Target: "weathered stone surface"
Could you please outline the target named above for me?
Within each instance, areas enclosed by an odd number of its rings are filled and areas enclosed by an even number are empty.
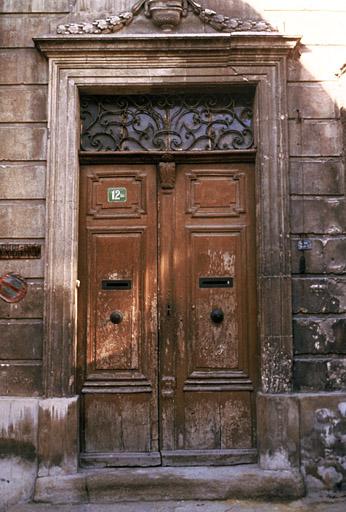
[[[21,361],[19,362],[0,361],[0,394],[6,396],[30,396],[35,397],[42,394],[42,367],[40,362]]]
[[[327,388],[331,390],[346,390],[346,358],[342,359],[340,358],[338,359],[334,359],[330,360],[327,364]]]
[[[326,366],[329,359],[321,359],[307,358],[294,361],[294,390],[299,391],[325,391],[327,388]]]
[[[253,501],[250,496],[246,499],[233,499],[212,501],[208,500],[191,500],[187,501],[181,500],[151,501],[125,502],[114,504],[105,504],[101,505],[95,504],[77,504],[72,507],[68,505],[49,505],[49,512],[201,512],[201,510],[208,512],[298,512],[338,512],[345,512],[345,501],[343,493],[328,492],[328,495],[320,496],[316,493],[293,502],[273,501]],[[21,504],[10,508],[8,512],[48,512],[44,503],[30,503],[28,504]]]
[[[342,134],[340,121],[336,120],[305,120],[303,119],[299,121],[295,120],[289,121],[289,150],[291,156],[314,156],[318,157],[325,156],[340,156],[342,152]]]
[[[0,32],[0,47],[5,48],[19,48],[34,47],[33,37],[50,33],[50,26],[55,26],[59,25],[60,21],[65,18],[65,15],[51,14],[34,14],[25,16],[18,14],[4,14],[2,17],[2,28]]]
[[[346,359],[311,358],[300,358],[295,360],[294,367],[294,388],[298,391],[331,391],[346,390]]]
[[[42,278],[44,277],[44,258],[42,257],[39,259],[22,259],[0,260],[0,275],[3,275],[9,271],[18,273],[27,279]],[[0,245],[2,242],[0,240]]]
[[[46,166],[43,164],[36,164],[21,162],[16,163],[0,164],[0,197],[3,199],[45,199],[45,184]]]
[[[345,61],[345,53],[344,46],[333,46],[333,48],[326,46],[303,45],[300,49],[301,54],[288,60],[288,79],[291,81],[312,81],[310,80],[322,81],[327,80],[332,81],[336,81],[336,75]]]
[[[312,159],[304,159],[290,158],[290,190],[291,194],[333,195],[343,195],[345,186],[344,177],[344,166],[341,159],[322,159],[318,158]]]
[[[70,506],[74,504],[88,503],[88,494],[86,484],[86,477],[80,473],[76,475],[66,476],[41,477],[37,478],[35,485],[34,501],[40,503],[40,502],[52,504],[66,503]]]
[[[317,44],[322,45],[343,45],[345,41],[343,29],[343,15],[338,16],[333,12],[321,12],[317,10],[308,12],[304,11],[299,12],[299,15],[295,12],[286,11],[281,13],[279,12],[267,11],[266,19],[276,25],[283,29],[285,33],[294,34],[302,34],[302,44],[305,45]],[[330,26],[330,30],[325,29]]]
[[[299,416],[298,401],[294,398],[284,395],[259,394],[257,398],[258,438],[258,445],[260,460],[260,465],[263,469],[280,470],[299,466]]]
[[[215,11],[219,14],[223,14],[232,17],[240,17],[257,19],[263,17],[263,13],[258,10],[258,0],[249,0],[245,2],[242,0],[232,0],[231,5],[229,0],[204,0],[196,3],[200,5],[205,9],[208,8],[211,10]],[[114,0],[76,0],[74,11],[77,12],[98,12],[115,14],[115,12],[128,11],[133,5],[133,0],[116,0],[116,7],[114,7]]]
[[[33,86],[29,85],[21,86],[12,86],[0,86],[0,122],[5,123],[28,122],[43,122],[47,120],[47,86]]]
[[[305,265],[305,273],[310,274],[321,274],[325,273],[342,274],[346,273],[346,263],[345,259],[346,245],[346,237],[335,237],[331,238],[327,237],[321,237],[317,238],[313,237],[308,237],[312,244],[312,249],[310,250],[304,251]],[[295,237],[292,240],[291,250],[292,258],[292,273],[300,273],[301,269],[300,260],[303,253],[297,249],[297,245],[299,238]]]
[[[71,2],[70,0],[32,0],[28,1],[18,0],[3,0],[0,6],[0,13],[35,13],[33,12],[42,13],[48,13],[69,12],[70,8]]]
[[[167,24],[167,14],[157,10],[152,4],[152,2],[141,2],[137,3],[134,9],[132,4],[123,12],[114,10],[108,11],[108,16],[93,20],[91,12],[89,20],[85,21],[80,19],[72,22],[59,25],[57,29],[57,33],[62,34],[68,34],[113,33],[123,29],[131,25],[130,30],[133,31],[132,23],[135,21],[152,21],[155,27],[142,26],[143,32],[157,28],[162,29],[168,25],[170,30],[179,31],[183,28],[184,22],[188,23],[188,32],[194,31],[193,26],[198,19],[197,29],[200,33],[204,29],[211,29],[215,31],[233,32],[247,31],[272,32],[276,30],[270,23],[260,17],[257,11],[251,11],[250,17],[244,12],[245,8],[241,9],[241,13],[240,18],[237,14],[237,6],[243,5],[235,0],[232,4],[232,12],[230,17],[221,12],[217,12],[209,8],[209,4],[205,9],[201,4],[187,0],[186,3],[190,7],[183,12],[183,5],[177,6],[175,12],[176,16],[170,18],[169,24]],[[221,3],[227,12],[228,4]],[[90,10],[95,8],[94,4]],[[217,9],[216,5],[212,6]]]
[[[28,202],[22,201],[14,202],[7,201],[0,204],[0,238],[44,238],[45,211],[45,205],[42,201]]]
[[[194,499],[225,499],[235,497],[251,497],[255,499],[263,497],[289,498],[300,497],[304,494],[304,486],[299,473],[291,470],[276,471],[262,470],[258,466],[248,465],[233,467],[217,467],[171,468],[167,467],[153,468],[123,468],[84,472],[71,476],[37,478],[34,501],[49,503],[69,503],[77,501],[95,503],[116,503],[122,501],[141,501],[179,499],[189,500]]]
[[[114,0],[76,0],[74,8],[74,12],[93,12],[114,13]],[[125,11],[130,9],[133,4],[132,4],[131,0],[117,0],[116,5],[116,9],[119,11]]]
[[[13,125],[9,126],[0,125],[0,138],[2,142],[0,149],[0,160],[11,160],[15,161],[22,160],[45,160],[46,156],[46,150],[47,136],[46,128],[28,124],[29,125],[22,125],[20,124],[16,126]]]
[[[313,317],[305,318],[303,317],[295,318],[293,322],[294,344],[294,350],[295,354],[314,354],[318,355],[335,354],[346,354],[346,346],[345,342],[346,336],[346,317]]]
[[[299,111],[299,116],[302,118],[312,118],[316,119],[329,118],[336,118],[339,114],[339,110],[337,104],[338,89],[336,84],[330,84],[329,82],[321,83],[311,83],[306,82],[302,83],[292,83],[288,84],[288,114],[290,118],[296,119]]]
[[[340,110],[341,121],[343,134],[343,138],[344,156],[344,163],[345,161],[345,157],[346,137],[346,92],[342,92],[340,95],[340,102],[342,106]],[[342,75],[343,83],[346,83],[346,72]]]
[[[291,233],[309,233],[337,235],[346,233],[346,226],[345,203],[344,198],[337,198],[331,197],[327,198],[319,197],[303,197],[305,198],[297,197],[291,199]]]
[[[342,77],[343,88],[341,84],[342,91],[340,101],[342,106],[340,110],[341,114],[342,135],[343,139],[343,159],[345,167],[346,165],[346,91],[345,93],[346,85],[346,72],[344,72]],[[346,64],[344,69],[346,70]]]
[[[346,242],[345,238],[335,238],[327,241],[324,245],[323,250],[323,254],[325,259],[326,265],[326,272],[329,273],[339,274],[340,273],[345,273],[346,269],[345,254]]]
[[[15,84],[45,84],[48,80],[48,63],[44,56],[35,49],[2,49],[0,52],[0,84],[6,85]]]
[[[28,280],[28,290],[26,295],[20,302],[11,304],[1,300],[0,303],[0,318],[36,318],[38,319],[42,318],[43,310],[43,283],[40,281],[34,281]]]
[[[265,276],[260,279],[261,285],[263,304],[265,301],[265,309],[269,311],[271,308],[273,297],[278,297],[282,295],[289,298],[291,291],[291,281],[286,277],[274,275],[272,276]],[[265,336],[272,336],[274,337],[282,335],[287,336],[291,336],[291,320],[286,316],[281,314],[281,311],[273,312],[269,317],[263,317],[261,320],[261,333]]]
[[[274,337],[267,336],[261,342],[261,370],[262,391],[269,393],[283,393],[291,390],[292,382],[292,355],[293,351],[292,346],[292,336],[280,337]]]
[[[79,410],[78,403],[79,397],[73,397],[69,398],[51,398],[39,401],[39,430],[38,437],[39,476],[51,476],[64,473],[73,473],[77,471],[79,450],[79,431],[78,427],[79,419]]]
[[[28,320],[20,321],[0,320],[1,344],[1,359],[6,360],[14,359],[15,360],[28,360],[32,359],[36,360],[42,358],[42,321],[38,320]]]
[[[342,313],[346,311],[346,278],[333,278],[329,277],[323,278],[301,278],[293,278],[293,313],[310,313],[314,314],[325,313]]]
[[[1,409],[0,420],[1,444],[2,445],[1,456],[11,456],[22,457],[32,462],[36,457],[37,416],[38,408],[38,403],[36,399],[27,398],[26,400],[20,399],[16,399],[0,398],[0,411]],[[6,441],[12,440],[14,442],[6,444]]]
[[[23,399],[13,398],[0,398],[0,508],[6,510],[11,505],[20,501],[26,501],[30,499],[33,491],[36,473],[36,463],[37,421],[38,403],[36,399],[28,398]]]
[[[345,6],[344,0],[333,0],[333,2],[325,2],[325,0],[314,0],[312,3],[311,0],[286,0],[279,2],[276,0],[264,0],[265,10],[284,11],[292,11],[296,12],[303,11],[326,11],[330,12],[333,11],[340,12],[346,11]],[[257,0],[250,0],[250,3],[253,3],[255,5],[259,3]]]
[[[301,459],[302,469],[309,491],[323,488],[334,489],[339,489],[346,484],[346,455],[345,446],[346,424],[346,394],[318,394],[300,397],[301,423]]]

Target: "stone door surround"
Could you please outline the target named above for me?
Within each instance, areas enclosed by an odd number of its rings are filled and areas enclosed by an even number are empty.
[[[291,285],[288,201],[288,144],[286,90],[286,58],[297,45],[299,38],[267,33],[166,34],[126,35],[122,34],[59,35],[40,37],[35,40],[36,45],[49,59],[49,135],[47,187],[45,303],[45,333],[44,384],[46,397],[75,396],[78,226],[79,170],[79,92],[124,94],[153,91],[181,91],[192,87],[205,92],[211,87],[231,88],[250,84],[256,88],[255,114],[256,173],[258,330],[261,356],[261,388],[264,393],[277,393],[290,391],[292,378]]]

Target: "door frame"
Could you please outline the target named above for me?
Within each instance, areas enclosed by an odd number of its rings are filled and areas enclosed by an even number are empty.
[[[211,87],[237,88],[246,84],[256,88],[255,102],[256,186],[256,217],[258,334],[261,358],[260,387],[263,393],[286,393],[291,391],[292,369],[291,267],[290,260],[288,170],[288,119],[286,94],[287,82],[286,76],[287,58],[299,43],[299,38],[272,33],[245,33],[138,35],[126,36],[122,35],[48,36],[35,39],[36,45],[49,61],[48,167],[47,174],[46,253],[43,369],[45,396],[50,397],[75,397],[78,241],[79,150],[79,91],[120,94],[197,87],[201,91],[206,91]],[[69,453],[69,460],[74,457],[75,464],[68,464],[68,471],[78,466],[78,445],[73,454]]]

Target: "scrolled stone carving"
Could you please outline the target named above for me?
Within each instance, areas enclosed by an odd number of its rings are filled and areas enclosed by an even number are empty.
[[[145,16],[151,19],[156,26],[167,32],[171,31],[181,23],[181,19],[186,16],[191,12],[198,16],[202,22],[211,26],[214,30],[222,32],[254,31],[261,32],[272,32],[276,30],[267,22],[263,20],[247,20],[225,16],[207,8],[203,8],[199,3],[194,0],[138,0],[134,5],[131,10],[110,16],[104,19],[98,19],[91,22],[61,24],[57,28],[57,33],[66,35],[87,34],[104,34],[113,33],[121,30],[132,22],[134,18],[144,9]]]

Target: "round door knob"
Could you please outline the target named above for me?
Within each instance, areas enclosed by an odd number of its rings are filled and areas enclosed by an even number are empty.
[[[211,313],[210,315],[211,319],[214,323],[218,324],[222,322],[224,318],[224,313],[221,308],[214,308]]]
[[[120,324],[123,319],[123,314],[119,311],[115,311],[110,314],[110,321],[114,324]]]

